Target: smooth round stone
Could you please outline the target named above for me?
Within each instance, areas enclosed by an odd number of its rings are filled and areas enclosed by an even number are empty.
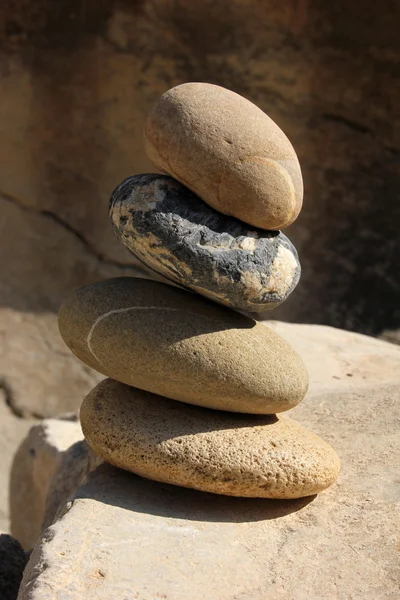
[[[279,419],[275,416],[266,417],[232,414],[186,405],[127,386],[111,380],[104,380],[84,400],[80,414],[82,430],[91,449],[107,462],[150,479],[209,492],[234,496],[277,498],[297,498],[321,492],[335,481],[340,467],[338,456],[330,446],[316,435],[287,418]]]
[[[296,219],[302,207],[303,185],[300,167],[294,148],[280,128],[254,104],[234,92],[218,86],[206,83],[187,83],[170,89],[157,101],[150,111],[144,127],[145,146],[148,156],[161,171],[174,177],[194,192],[215,209],[257,227],[274,230],[285,228]]]
[[[79,290],[61,306],[59,317],[59,328],[65,342],[76,356],[89,366],[114,379],[132,386],[184,402],[221,410],[265,414],[287,411],[302,400],[308,388],[308,375],[301,358],[284,340],[265,326],[234,311],[227,309],[191,293],[159,282],[133,278],[117,278],[96,283]]]
[[[250,229],[245,223],[214,210],[193,193],[171,177],[154,174],[130,176],[115,189],[110,202],[110,216],[115,233],[127,248],[138,258],[149,267],[172,281],[232,308],[255,312],[260,312],[274,308],[284,301],[297,285],[300,277],[300,266],[296,250],[286,236],[280,232]]]

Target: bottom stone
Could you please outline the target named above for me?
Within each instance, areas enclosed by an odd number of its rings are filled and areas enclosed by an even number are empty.
[[[109,379],[100,383],[84,400],[80,413],[82,430],[91,449],[109,463],[153,480],[213,493],[233,496],[288,499],[304,497],[321,492],[335,481],[340,467],[339,459],[334,450],[320,438],[290,419],[284,417],[235,414],[188,405],[146,392]]]

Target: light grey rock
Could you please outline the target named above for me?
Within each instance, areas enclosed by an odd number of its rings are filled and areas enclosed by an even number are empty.
[[[0,383],[0,454],[1,458],[0,465],[0,532],[8,533],[10,529],[9,516],[9,485],[10,471],[14,455],[18,447],[35,421],[19,418],[13,413],[11,407],[6,403],[10,400],[7,391],[7,387],[2,388]]]
[[[313,395],[329,392],[344,391],[353,391],[357,389],[381,385],[400,384],[400,346],[368,336],[328,326],[309,324],[297,324],[268,320],[263,322],[267,327],[275,332],[294,348],[302,358],[309,374],[310,381],[306,401]]]
[[[84,481],[87,475],[97,466],[103,461],[93,453],[84,439],[74,443],[65,451],[61,453],[60,459],[50,482],[46,499],[42,524],[42,530],[51,525],[61,504],[71,497],[80,484]]]
[[[123,244],[148,267],[172,281],[232,308],[252,312],[261,312],[275,308],[286,299],[298,283],[300,276],[300,265],[296,249],[285,235],[278,231],[267,231],[250,226],[243,222],[214,210],[188,189],[171,177],[154,174],[130,176],[115,189],[110,201],[110,215],[114,231]]]
[[[99,467],[60,512],[58,521],[44,532],[31,557],[20,588],[19,600],[107,600],[114,598],[129,600],[171,599],[176,600],[312,600],[330,599],[375,600],[398,600],[398,582],[397,533],[400,527],[400,509],[398,481],[398,458],[400,451],[398,421],[400,417],[399,385],[314,396],[294,409],[293,416],[306,426],[310,426],[338,449],[343,467],[337,484],[318,497],[293,501],[284,501],[226,498],[148,481],[106,465]]]
[[[49,419],[31,428],[27,436],[22,442],[14,457],[11,469],[9,498],[10,506],[11,530],[12,535],[17,538],[25,549],[31,548],[36,542],[41,532],[48,495],[53,477],[61,463],[63,455],[70,446],[83,439],[80,423]]]

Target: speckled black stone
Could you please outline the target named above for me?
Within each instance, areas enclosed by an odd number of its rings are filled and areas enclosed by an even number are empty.
[[[300,277],[300,266],[296,250],[287,237],[279,231],[268,231],[254,228],[238,220],[215,211],[184,186],[169,176],[154,174],[130,176],[116,188],[110,200],[110,214],[113,228],[117,236],[130,251],[150,268],[173,281],[230,307],[246,311],[259,312],[274,308],[284,301],[297,285]]]

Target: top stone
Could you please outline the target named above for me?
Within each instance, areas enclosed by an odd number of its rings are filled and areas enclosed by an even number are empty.
[[[276,230],[288,227],[297,217],[302,207],[303,187],[300,166],[295,152],[287,137],[270,118],[252,103],[234,92],[215,85],[203,83],[187,83],[173,88],[166,92],[151,109],[145,124],[144,131],[146,152],[156,167],[180,181],[216,210],[263,229]]]

